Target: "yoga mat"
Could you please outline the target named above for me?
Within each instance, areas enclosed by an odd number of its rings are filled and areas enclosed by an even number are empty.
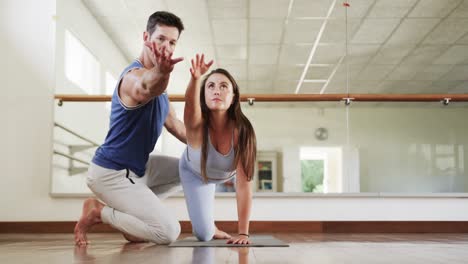
[[[169,247],[289,247],[288,244],[270,235],[251,235],[250,240],[251,244],[227,244],[227,239],[216,239],[209,241],[204,242],[200,241],[194,237],[188,237],[181,240],[178,240],[170,244]]]

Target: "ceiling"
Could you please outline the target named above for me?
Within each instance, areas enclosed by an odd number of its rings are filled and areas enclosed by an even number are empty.
[[[181,36],[175,56],[184,56],[186,60],[174,70],[188,80],[189,59],[198,52],[214,59],[217,67],[223,67],[230,71],[238,81],[243,93],[362,93],[468,93],[468,0],[349,0],[349,7],[343,6],[343,1],[328,0],[103,0],[82,0],[86,6],[129,61],[138,56],[142,46],[142,33],[146,27],[147,17],[153,12],[159,10],[171,11],[181,17],[186,29]]]

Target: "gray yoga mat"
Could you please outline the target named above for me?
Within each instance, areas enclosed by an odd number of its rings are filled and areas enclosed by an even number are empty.
[[[238,244],[227,244],[227,239],[217,239],[205,242],[199,241],[194,237],[188,237],[181,240],[178,240],[170,244],[169,247],[289,247],[289,245],[282,241],[277,239],[270,235],[251,235],[250,240],[251,244],[244,245]]]

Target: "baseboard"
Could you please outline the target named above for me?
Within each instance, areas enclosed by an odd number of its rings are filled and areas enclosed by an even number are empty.
[[[286,233],[290,232],[301,233],[301,232],[308,233],[468,233],[468,221],[250,221],[250,233],[272,233],[281,232]],[[45,222],[0,222],[0,233],[72,233],[76,222],[72,221],[68,221],[54,222],[49,221]],[[237,232],[237,221],[217,221],[216,224],[220,229],[233,233]],[[91,232],[96,233],[113,233],[118,231],[108,225],[100,224],[93,227]],[[181,228],[183,233],[191,233],[191,225],[189,221],[181,221]]]

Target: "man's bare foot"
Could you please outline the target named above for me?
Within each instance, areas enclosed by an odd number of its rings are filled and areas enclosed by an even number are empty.
[[[220,230],[216,227],[214,236],[212,237],[215,239],[228,239],[232,237],[227,233],[223,231]]]
[[[126,242],[121,248],[120,253],[126,253],[133,252],[142,251],[148,248],[152,248],[153,246],[157,246],[157,245],[150,243],[142,243]]]
[[[75,242],[78,245],[87,245],[88,243],[86,234],[92,226],[96,224],[101,222],[101,217],[100,217],[102,209],[104,205],[94,198],[89,198],[84,201],[82,215],[74,228]]]
[[[95,259],[95,257],[87,253],[87,246],[75,245],[74,252],[74,259],[76,262],[80,262],[93,263]]]

